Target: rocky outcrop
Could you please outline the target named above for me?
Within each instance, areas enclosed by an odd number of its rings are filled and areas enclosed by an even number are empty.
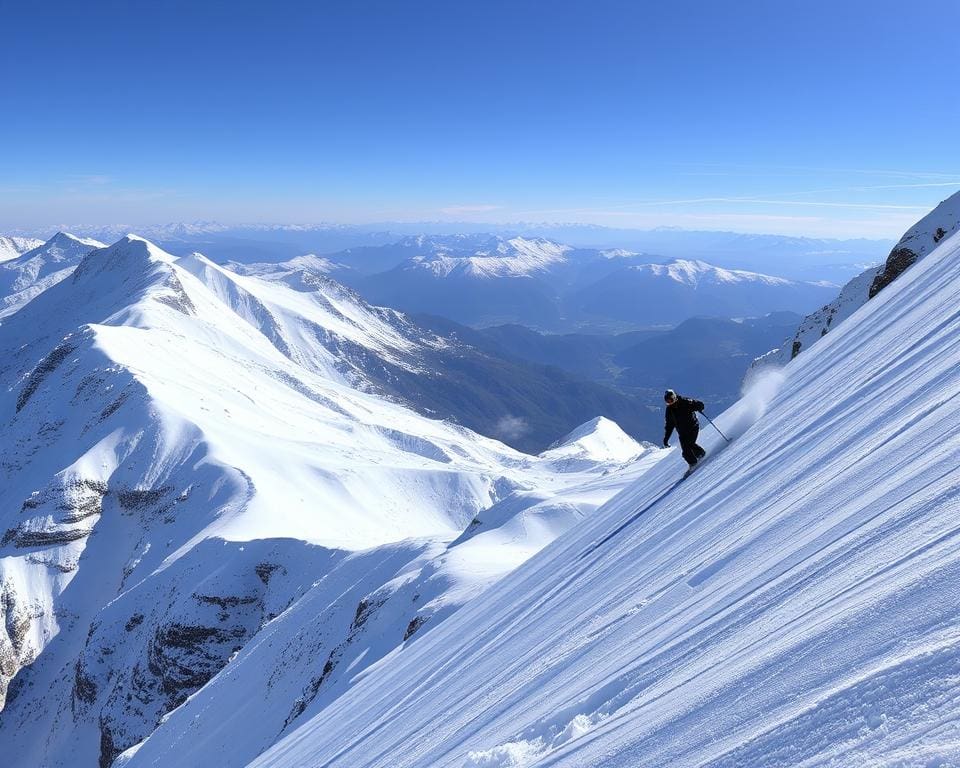
[[[938,224],[935,228],[931,225],[922,226],[918,225],[904,236],[891,252],[882,269],[873,280],[869,292],[869,298],[873,298],[879,292],[935,247],[945,238],[955,232],[960,224],[960,205],[954,208],[945,205],[953,198],[943,203],[933,213],[940,211],[940,219],[943,224]]]
[[[108,493],[106,484],[98,480],[74,477],[54,483],[44,491],[34,493],[22,503],[21,514],[25,517],[18,525],[7,530],[0,539],[0,547],[10,545],[19,548],[49,548],[86,538],[93,531],[93,522],[89,519],[101,515],[104,496]]]
[[[206,572],[198,568],[195,577],[201,580],[194,588],[175,582],[165,585],[166,596],[157,595],[147,599],[135,596],[128,601],[138,608],[127,614],[118,603],[115,614],[94,624],[75,670],[72,703],[75,716],[93,718],[100,731],[100,766],[109,766],[122,751],[141,741],[153,731],[163,716],[175,709],[216,675],[271,616],[265,598],[270,577],[283,567],[279,564],[245,559],[237,565],[241,572],[224,574],[222,579],[210,584]],[[120,503],[135,506],[162,503],[162,495],[142,493],[137,497],[128,492]]]
[[[76,345],[68,338],[56,347],[34,368],[20,392],[16,404],[16,411],[20,412],[49,374],[53,372],[68,357],[76,350]]]
[[[32,621],[35,616],[11,582],[0,583],[0,712],[6,703],[9,683],[21,668],[32,661],[37,650],[30,645],[28,636]]]

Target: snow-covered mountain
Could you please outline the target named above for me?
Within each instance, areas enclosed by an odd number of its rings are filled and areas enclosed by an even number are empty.
[[[312,270],[284,270],[266,277],[233,273],[198,254],[176,258],[144,240],[130,235],[111,246],[90,251],[72,272],[9,316],[0,328],[0,433],[5,449],[0,459],[0,688],[6,695],[0,726],[5,759],[16,765],[109,765],[118,754],[148,737],[171,712],[218,680],[213,697],[230,690],[230,662],[244,649],[274,649],[285,661],[262,668],[258,695],[236,710],[253,716],[235,746],[251,759],[354,684],[359,674],[417,636],[424,636],[508,572],[614,495],[656,456],[603,421],[586,427],[566,442],[580,447],[575,467],[552,453],[531,457],[454,424],[429,419],[370,390],[369,361],[415,370],[422,347],[445,342],[411,335],[402,315],[360,303],[350,291]],[[276,620],[291,611],[304,620],[295,626]]]
[[[692,316],[755,316],[774,311],[806,311],[834,295],[837,287],[827,283],[807,283],[741,270],[723,269],[698,260],[677,259],[661,264],[651,256],[620,249],[604,250],[576,249],[544,239],[496,239],[480,245],[427,238],[407,239],[402,246],[417,253],[391,269],[346,279],[373,303],[397,307],[405,311],[443,316],[473,326],[519,323],[546,330],[567,330],[584,327],[621,328],[676,324]],[[334,254],[333,261],[349,259],[352,254]],[[380,253],[383,249],[360,249]]]
[[[530,240],[519,237],[495,242],[492,247],[482,248],[467,256],[457,256],[440,253],[417,257],[405,268],[423,270],[434,276],[446,278],[453,276],[487,279],[499,277],[521,277],[549,271],[555,265],[564,263],[570,247],[542,239]]]
[[[552,273],[568,266],[570,248],[547,240],[487,238],[477,242],[476,238],[466,238],[461,242],[452,242],[447,238],[411,238],[402,242],[415,250],[412,256],[391,269],[371,274],[351,284],[373,303],[396,307],[405,311],[438,315],[474,325],[489,325],[504,322],[520,322],[536,327],[555,327],[560,321],[560,310]]]
[[[70,275],[82,258],[95,249],[104,247],[104,243],[60,232],[47,241],[39,243],[29,250],[0,263],[0,319],[10,315],[41,292]]]
[[[960,229],[960,191],[942,202],[908,231],[893,248],[884,264],[866,269],[843,286],[837,298],[804,318],[793,337],[779,347],[756,361],[755,366],[782,365],[809,347],[852,314],[910,267],[930,253],[942,241]]]
[[[43,241],[35,238],[21,237],[0,236],[0,263],[16,258],[25,253],[43,244]]]
[[[627,262],[595,282],[577,290],[566,300],[569,307],[578,314],[597,318],[611,318],[637,325],[675,324],[694,316],[739,317],[761,315],[776,311],[805,311],[835,294],[837,287],[827,283],[806,283],[747,271],[722,269],[698,260],[677,259],[665,264],[636,263],[637,257],[621,258],[615,261]]]
[[[254,766],[453,767],[605,766],[956,765],[960,760],[960,602],[956,512],[960,486],[960,315],[960,236],[945,238],[925,257],[923,270],[910,269],[775,377],[762,378],[748,396],[715,421],[735,441],[727,449],[708,429],[702,436],[712,459],[679,485],[682,462],[676,451],[658,452],[658,461],[628,489],[502,579],[435,629],[412,639],[357,676],[349,690],[311,710],[253,763],[247,730],[270,712],[271,680],[283,678],[297,632],[316,631],[317,611],[291,608],[269,624],[261,641],[244,647],[215,681],[177,710],[139,748],[120,759],[124,767],[207,764],[214,754],[223,763]]]
[[[417,240],[446,241],[457,250],[471,240],[478,248],[493,238],[547,239],[581,249],[604,249],[656,254],[663,259],[696,259],[727,268],[775,274],[799,280],[829,280],[841,284],[868,265],[880,261],[894,243],[888,240],[843,240],[660,227],[649,230],[607,228],[595,225],[516,223],[505,225],[469,222],[385,222],[367,225],[322,224],[246,224],[230,225],[201,221],[153,226],[116,225],[112,226],[62,225],[64,229],[111,243],[128,231],[136,231],[178,256],[198,249],[219,263],[232,260],[237,262],[278,261],[309,252],[328,254],[347,249],[359,258],[381,259],[384,265],[375,271],[391,268],[415,253],[400,253],[397,242]]]

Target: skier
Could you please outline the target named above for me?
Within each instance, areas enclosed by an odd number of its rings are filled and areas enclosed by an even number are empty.
[[[688,462],[690,472],[706,454],[705,450],[697,444],[699,425],[696,415],[697,411],[702,412],[704,408],[704,403],[698,400],[681,397],[671,389],[667,389],[664,395],[664,399],[667,404],[665,415],[665,434],[663,444],[665,448],[669,448],[669,440],[675,428],[678,434],[683,458]]]

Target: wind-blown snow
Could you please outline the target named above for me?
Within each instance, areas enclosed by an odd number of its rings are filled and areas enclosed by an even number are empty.
[[[957,545],[960,487],[960,238],[952,237],[927,256],[922,270],[910,270],[789,366],[748,411],[761,417],[728,448],[708,429],[701,433],[711,457],[690,479],[677,483],[683,464],[675,450],[602,509],[521,566],[422,640],[385,659],[352,688],[250,765],[315,767],[619,766],[948,765],[960,764],[960,549]],[[736,435],[736,407],[715,420]]]

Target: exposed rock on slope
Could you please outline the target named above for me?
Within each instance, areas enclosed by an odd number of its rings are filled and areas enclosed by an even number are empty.
[[[891,252],[882,269],[875,277],[870,287],[868,298],[872,298],[907,269],[934,249],[941,241],[955,233],[960,226],[960,192],[941,203],[935,209],[904,235]]]

